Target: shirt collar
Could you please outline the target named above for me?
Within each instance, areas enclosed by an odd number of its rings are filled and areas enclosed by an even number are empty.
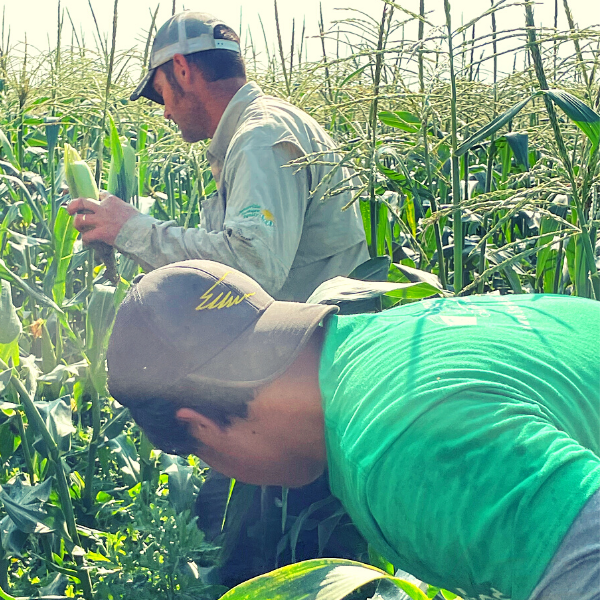
[[[254,82],[248,82],[237,91],[227,106],[220,120],[207,152],[207,156],[210,162],[219,161],[224,161],[227,149],[237,128],[240,117],[243,112],[251,102],[260,96],[264,95],[260,87]]]

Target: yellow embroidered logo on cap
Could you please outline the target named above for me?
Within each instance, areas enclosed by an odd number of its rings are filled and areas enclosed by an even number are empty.
[[[238,305],[247,298],[254,295],[254,292],[241,295],[239,294],[232,294],[230,290],[224,295],[222,291],[213,299],[213,291],[220,283],[224,281],[229,272],[226,272],[223,276],[206,291],[200,298],[202,301],[196,308],[197,311],[204,310],[210,310],[228,308]]]

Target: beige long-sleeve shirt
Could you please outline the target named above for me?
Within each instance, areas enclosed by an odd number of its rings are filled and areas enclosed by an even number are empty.
[[[150,269],[181,260],[203,258],[229,265],[251,276],[269,293],[279,300],[305,301],[320,283],[338,275],[346,275],[369,258],[360,213],[356,203],[344,212],[340,209],[352,199],[352,192],[348,189],[353,173],[340,163],[340,157],[334,152],[335,144],[319,124],[301,110],[282,100],[264,95],[258,85],[251,82],[241,88],[227,106],[206,154],[219,191],[202,202],[201,221],[199,228],[184,229],[172,221],[162,222],[147,215],[137,215],[126,222],[115,240],[115,247]],[[319,160],[301,168],[287,166],[288,162],[321,152]],[[346,191],[325,198],[327,191],[346,186]]]

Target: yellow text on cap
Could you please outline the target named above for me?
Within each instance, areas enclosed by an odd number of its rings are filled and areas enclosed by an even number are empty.
[[[223,281],[230,272],[226,272],[223,276],[208,289],[200,298],[202,301],[196,308],[197,311],[204,310],[210,310],[228,308],[238,305],[247,298],[254,295],[254,292],[241,295],[234,295],[229,290],[222,299],[223,292],[220,293],[213,299],[214,294],[211,292]]]

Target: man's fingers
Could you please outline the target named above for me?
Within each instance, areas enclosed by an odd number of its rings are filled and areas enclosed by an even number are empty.
[[[73,215],[82,211],[87,210],[94,212],[100,203],[92,199],[84,198],[78,198],[73,200],[68,204],[66,208],[70,215]]]
[[[101,241],[104,242],[104,236],[101,229],[97,228],[92,228],[92,229],[82,232],[81,239],[84,245],[88,245],[93,242]]]
[[[80,198],[69,201],[69,204],[67,204],[66,208],[69,214],[73,215],[82,210],[83,204],[84,199]]]
[[[103,241],[112,246],[124,223],[129,219],[139,214],[139,211],[129,204],[125,203],[116,196],[104,193],[101,201],[83,198],[78,198],[72,201],[68,207],[68,212],[75,216],[74,227],[83,234],[81,239],[86,243],[97,241]]]
[[[78,231],[83,232],[91,230],[98,226],[98,218],[96,214],[92,213],[86,213],[82,214],[75,214],[75,218],[73,222],[74,226]]]

